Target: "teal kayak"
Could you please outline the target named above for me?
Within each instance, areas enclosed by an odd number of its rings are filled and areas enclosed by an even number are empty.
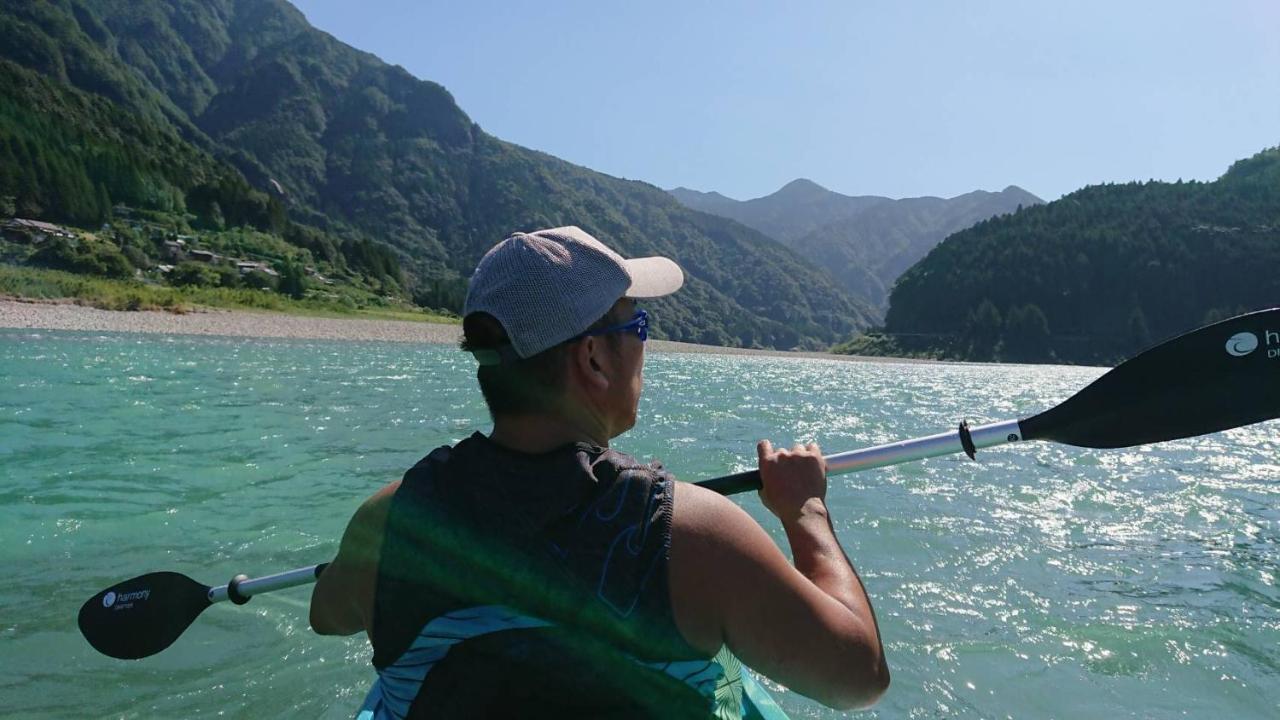
[[[458,644],[487,634],[550,627],[546,621],[515,612],[505,606],[483,606],[447,613],[433,619],[423,628],[415,641],[389,666],[382,668],[356,716],[357,720],[400,720],[409,716],[424,680],[437,664]],[[722,720],[784,720],[788,716],[727,647],[723,647],[713,659],[666,662],[646,662],[632,658],[639,665],[665,674],[696,690],[705,700],[709,716]]]

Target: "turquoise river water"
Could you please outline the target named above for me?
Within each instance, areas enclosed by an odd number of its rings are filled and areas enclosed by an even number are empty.
[[[240,572],[259,575],[328,560],[357,502],[436,446],[488,427],[468,357],[447,346],[226,339],[0,330],[0,715],[25,718],[350,718],[373,677],[364,639],[316,637],[308,628],[306,587],[263,595],[244,607],[212,606],[171,648],[147,660],[119,661],[96,654],[78,634],[75,618],[82,601],[113,582],[154,570],[176,570],[213,586]],[[833,479],[829,498],[838,533],[874,597],[893,674],[892,689],[867,718],[1277,718],[1280,706],[1280,423],[1272,422],[1206,437],[1126,450],[1100,451],[1037,443],[986,450],[977,463],[953,456]],[[828,453],[945,431],[963,418],[980,423],[1026,416],[1060,402],[1102,372],[1091,368],[866,363],[712,355],[651,354],[639,426],[614,445],[643,459],[661,458],[681,478],[695,480],[749,468],[755,439],[818,440]],[[840,715],[774,685],[780,704],[798,718]],[[780,529],[752,495],[737,500],[781,542]]]

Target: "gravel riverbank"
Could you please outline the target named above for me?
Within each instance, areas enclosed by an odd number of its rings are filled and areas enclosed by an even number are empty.
[[[460,338],[461,325],[359,318],[330,318],[216,309],[206,309],[180,314],[157,311],[110,311],[63,302],[40,302],[0,299],[0,328],[158,334],[210,335],[233,337],[318,339],[331,340],[456,344]],[[648,347],[655,352],[703,353],[815,358],[856,361],[913,362],[894,358],[858,357],[825,353],[754,350],[656,340],[651,340]]]

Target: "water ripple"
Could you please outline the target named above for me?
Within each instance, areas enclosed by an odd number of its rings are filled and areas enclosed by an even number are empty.
[[[10,576],[0,595],[0,683],[10,712],[32,717],[258,715],[281,717],[349,717],[371,679],[363,638],[319,638],[307,631],[305,590],[265,595],[246,608],[214,607],[161,657],[126,664],[98,656],[82,642],[71,621],[81,601],[103,585],[144,571],[174,569],[213,584],[240,572],[259,574],[326,560],[358,502],[439,444],[455,442],[487,422],[469,359],[449,347],[0,331],[0,531]],[[977,463],[954,456],[833,478],[829,499],[838,533],[873,594],[894,673],[894,686],[872,717],[1273,717],[1280,702],[1280,439],[1276,422],[1155,446],[1107,452],[1036,443],[983,451]],[[1091,368],[880,364],[703,355],[655,355],[648,359],[640,425],[616,444],[643,459],[660,458],[683,479],[695,480],[753,467],[755,439],[767,436],[777,444],[818,440],[828,453],[941,432],[966,419],[977,424],[1032,415],[1068,397],[1102,372]],[[779,688],[783,706],[800,717],[833,717],[837,714]],[[739,499],[785,547],[785,536],[753,497]]]

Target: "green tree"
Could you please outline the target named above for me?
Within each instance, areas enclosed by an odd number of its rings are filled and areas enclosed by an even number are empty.
[[[96,275],[120,279],[133,278],[134,268],[120,251],[113,246],[98,243],[90,244],[86,241],[73,242],[63,238],[56,238],[47,242],[29,258],[30,264],[77,273]]]
[[[178,286],[194,286],[213,287],[219,284],[220,276],[216,269],[207,264],[193,261],[187,261],[179,264],[169,273],[168,278],[171,284]]]
[[[1042,360],[1050,356],[1050,332],[1046,316],[1039,306],[1034,304],[1028,304],[1021,306],[1016,306],[1006,313],[1004,335],[1004,347],[1009,359],[1016,361],[1027,361]]]
[[[100,223],[104,222],[110,218],[112,204],[109,192],[108,192],[104,183],[100,181],[95,184],[95,204],[97,208],[97,216],[96,221]]]
[[[216,200],[209,203],[206,217],[207,225],[213,229],[218,230],[223,230],[226,226],[226,221],[220,205]]]
[[[140,249],[136,245],[128,244],[121,248],[121,252],[133,267],[145,270],[151,268],[153,264],[150,258]]]
[[[271,276],[264,272],[255,269],[247,273],[242,277],[242,281],[245,287],[261,290],[276,290],[276,280]]]
[[[1129,315],[1127,323],[1128,332],[1129,352],[1137,352],[1151,345],[1152,341],[1150,331],[1145,314],[1140,306],[1135,305]]]
[[[1002,316],[994,303],[987,299],[983,299],[976,309],[970,311],[967,317],[964,334],[971,351],[975,357],[986,359],[994,357],[1002,335],[1004,324]]]
[[[218,276],[218,286],[226,288],[236,288],[242,286],[241,277],[240,273],[236,267],[224,264],[220,264],[214,268]]]
[[[308,283],[304,269],[300,263],[289,261],[285,261],[277,264],[277,270],[280,276],[277,289],[280,293],[295,299],[301,299],[305,296]]]

